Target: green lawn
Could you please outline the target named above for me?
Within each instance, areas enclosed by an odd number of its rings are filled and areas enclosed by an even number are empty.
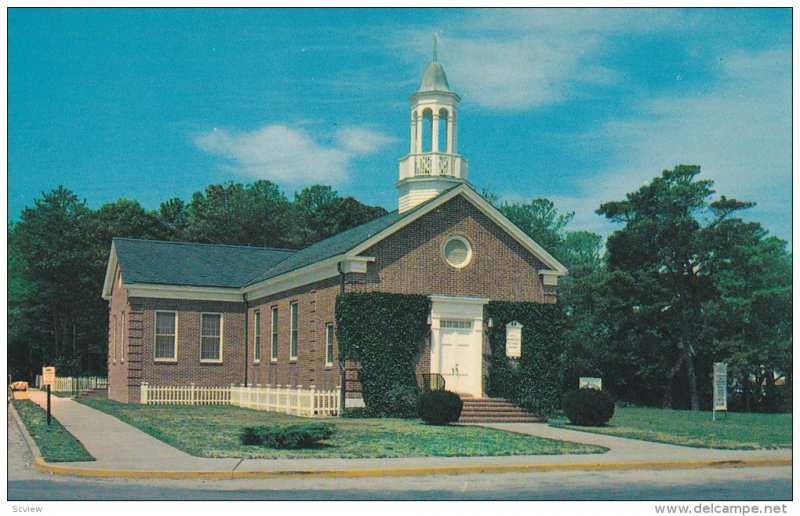
[[[61,426],[55,418],[51,419],[51,426],[47,425],[46,411],[30,400],[14,400],[13,404],[28,431],[38,446],[45,461],[50,462],[64,462],[91,461],[95,460],[86,450],[83,445]]]
[[[196,456],[211,457],[272,458],[335,458],[450,456],[470,456],[599,453],[605,452],[605,448],[546,439],[473,426],[456,426],[440,427],[424,425],[420,420],[386,419],[343,419],[335,418],[315,420],[282,414],[244,409],[230,406],[146,406],[99,399],[79,399],[81,403],[108,413],[179,449]],[[237,437],[242,426],[257,425],[306,423],[316,421],[332,422],[336,427],[336,435],[321,448],[304,450],[279,450],[255,446],[242,446]]]
[[[553,426],[630,438],[687,446],[726,449],[771,449],[792,447],[792,414],[729,413],[726,419],[723,414],[714,422],[709,411],[666,410],[662,409],[636,407],[616,408],[614,416],[605,427],[582,427],[570,425],[567,419],[562,417],[553,421]]]

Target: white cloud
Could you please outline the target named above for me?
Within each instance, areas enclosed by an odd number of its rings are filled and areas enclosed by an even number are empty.
[[[342,127],[333,134],[333,142],[326,144],[320,142],[299,125],[270,124],[251,132],[238,132],[215,128],[211,131],[199,134],[193,140],[200,149],[226,160],[225,169],[238,175],[295,185],[316,182],[331,184],[344,182],[347,178],[350,164],[356,158],[374,153],[394,139],[362,127]]]
[[[519,10],[474,10],[466,19],[455,22],[454,26],[442,32],[443,59],[450,81],[471,102],[494,110],[521,110],[563,101],[573,96],[580,85],[613,83],[620,80],[614,70],[596,64],[601,56],[614,48],[609,39],[616,35],[647,32],[664,28],[679,12],[671,10],[615,9],[523,9]],[[416,41],[428,41],[430,32],[419,31]],[[413,52],[418,56],[419,48],[414,44]]]
[[[718,84],[709,92],[685,97],[656,99],[641,104],[638,117],[613,120],[607,123],[600,134],[588,135],[586,140],[611,142],[619,168],[605,170],[578,184],[576,194],[553,199],[560,208],[577,211],[573,227],[606,233],[615,228],[593,213],[602,202],[623,199],[625,194],[635,190],[665,169],[681,164],[697,164],[702,166],[701,178],[714,180],[718,194],[756,202],[758,206],[751,211],[752,216],[781,238],[790,239],[791,213],[791,49],[777,48],[759,53],[737,52],[723,59],[724,67]]]

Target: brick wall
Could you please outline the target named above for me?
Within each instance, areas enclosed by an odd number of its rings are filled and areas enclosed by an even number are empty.
[[[254,324],[254,313],[258,310],[261,314],[261,358],[259,363],[255,363],[254,348],[254,335],[249,335],[248,352],[248,383],[253,384],[290,385],[308,387],[312,385],[319,389],[333,389],[341,384],[341,375],[338,363],[338,343],[335,337],[335,300],[340,291],[339,277],[335,277],[274,295],[250,301],[248,311],[248,321],[251,329]],[[293,300],[298,302],[298,355],[296,361],[290,360],[290,304]],[[278,353],[276,362],[270,359],[272,331],[271,322],[272,306],[278,306]],[[334,343],[333,362],[331,366],[326,365],[326,327],[327,323],[334,323]]]
[[[129,395],[128,377],[131,358],[129,342],[130,314],[130,307],[128,303],[127,292],[123,285],[120,289],[119,268],[117,268],[114,275],[114,279],[109,306],[107,363],[108,367],[108,395],[111,400],[127,402]],[[125,320],[125,332],[121,331]]]
[[[538,271],[544,265],[514,239],[465,199],[458,196],[363,252],[362,255],[375,257],[376,261],[368,265],[368,273],[357,280],[347,290],[380,291],[410,294],[436,294],[478,296],[500,301],[556,302],[555,289],[544,289]],[[465,236],[471,243],[473,254],[471,262],[465,268],[457,269],[444,262],[442,251],[447,238],[453,234]]]
[[[145,381],[152,385],[188,385],[192,383],[198,386],[224,386],[243,382],[245,363],[244,359],[245,307],[244,303],[209,301],[177,300],[146,298],[130,298],[129,302],[131,310],[131,332],[129,336],[132,357],[131,364],[139,366],[139,374],[130,373],[129,401],[138,402],[141,382]],[[154,361],[155,339],[155,311],[174,311],[178,313],[177,361],[173,362],[158,362]],[[200,362],[200,335],[201,313],[222,313],[222,363]],[[138,364],[133,359],[135,352],[138,356]]]

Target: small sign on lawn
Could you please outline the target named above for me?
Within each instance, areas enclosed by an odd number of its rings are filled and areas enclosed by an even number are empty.
[[[595,377],[579,377],[579,388],[583,389],[592,388],[590,389],[602,390],[602,379]]]
[[[41,384],[42,386],[51,385],[55,384],[55,376],[56,372],[55,367],[42,367],[42,375]]]
[[[727,363],[715,363],[714,366],[713,391],[713,412],[712,419],[716,420],[716,415],[717,411],[725,411],[727,416]]]

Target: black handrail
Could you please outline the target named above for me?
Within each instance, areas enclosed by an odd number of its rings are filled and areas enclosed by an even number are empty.
[[[440,374],[436,373],[422,373],[423,383],[423,389],[426,391],[441,391],[445,390],[445,381],[444,377]]]

